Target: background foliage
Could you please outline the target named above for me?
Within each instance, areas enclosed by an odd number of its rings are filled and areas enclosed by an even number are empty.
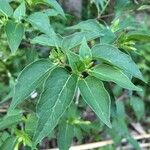
[[[115,144],[104,148],[109,149],[115,149],[123,146],[121,141],[124,137],[135,149],[141,149],[140,144],[132,137],[135,135],[149,133],[150,119],[150,98],[149,89],[150,79],[149,75],[150,71],[150,43],[150,15],[149,17],[150,4],[148,1],[126,0],[83,0],[79,9],[74,9],[68,2],[61,0],[58,2],[54,0],[13,0],[0,0],[0,76],[0,149],[4,150],[31,149],[40,149],[58,147],[62,150],[68,150],[71,144],[76,145],[85,143],[89,143],[112,138]],[[60,105],[54,101],[60,99]],[[73,99],[72,104],[69,99]],[[66,89],[70,89],[68,93]],[[55,97],[59,95],[59,99]]]

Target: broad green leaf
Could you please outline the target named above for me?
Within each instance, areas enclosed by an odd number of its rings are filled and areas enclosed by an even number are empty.
[[[22,116],[20,112],[21,111],[17,111],[15,110],[10,113],[12,114],[7,114],[0,122],[0,130],[4,130],[4,129],[12,127],[12,125],[16,125],[18,123],[22,121]]]
[[[25,18],[26,12],[25,2],[23,1],[18,7],[17,9],[16,7],[16,11],[15,9],[13,16],[15,19],[20,21],[24,16]]]
[[[29,114],[27,117],[27,118],[25,122],[25,132],[31,137],[33,137],[34,133],[36,129],[35,127],[37,124],[38,119],[36,115],[34,114]]]
[[[38,123],[33,139],[34,143],[36,144],[42,140],[42,139],[50,134],[57,124],[60,118],[69,106],[71,103],[73,99],[76,87],[77,80],[77,76],[72,74],[71,76],[65,69],[61,68],[56,68],[51,72],[50,76],[46,79],[42,94],[39,100],[37,107],[37,112],[39,119],[38,118]]]
[[[95,46],[92,49],[92,53],[94,58],[99,60],[103,60],[108,62],[118,67],[131,75],[144,81],[143,77],[141,73],[136,64],[135,64],[130,56],[120,51],[120,50],[113,46],[105,44],[99,44]]]
[[[4,142],[5,140],[6,142],[6,139],[10,137],[10,134],[6,131],[2,131],[4,132],[0,132],[0,148]]]
[[[6,33],[9,46],[13,54],[14,53],[15,53],[19,46],[23,38],[24,34],[24,26],[20,23],[16,23],[12,21],[8,21],[5,27],[5,31]]]
[[[73,71],[74,72],[79,73],[77,72],[81,72],[85,70],[85,64],[81,61],[81,57],[77,54],[73,52],[72,53],[71,51],[67,53],[68,61],[69,59],[69,64],[71,67]]]
[[[56,46],[61,47],[62,37],[61,37],[57,35],[58,36],[52,36],[54,35],[50,36],[48,36],[43,34],[39,36],[37,36],[31,40],[31,43],[34,44],[40,44],[44,46],[55,46],[58,45]]]
[[[13,99],[10,106],[10,111],[15,108],[15,107],[26,99],[37,87],[39,85],[42,83],[49,73],[50,71],[54,66],[50,61],[45,59],[41,59],[41,60],[36,61],[32,63],[25,67],[18,77],[17,79],[17,83],[15,87],[15,91],[14,94]]]
[[[134,41],[132,40],[136,41],[149,42],[150,42],[150,34],[148,33],[137,32],[133,31],[134,32],[129,32],[127,35],[127,40],[131,40]]]
[[[53,16],[57,16],[59,14],[58,11],[57,11],[54,9],[45,9],[47,10],[43,10],[43,11],[46,15],[50,17]]]
[[[84,59],[89,59],[89,61],[92,60],[92,54],[91,50],[87,44],[86,39],[85,37],[84,37],[81,44],[79,51],[79,55]]]
[[[106,44],[110,44],[114,43],[114,42],[116,39],[116,35],[109,29],[105,29],[101,32],[104,34],[100,39],[100,41],[103,45],[103,43]]]
[[[71,144],[74,134],[74,126],[70,124],[67,122],[64,123],[59,126],[58,137],[58,146],[60,150],[69,150],[69,148]]]
[[[109,127],[111,127],[110,118],[110,102],[111,104],[110,98],[108,93],[104,87],[103,83],[100,80],[90,76],[87,77],[87,78],[79,80],[79,87],[81,94],[81,95],[85,101],[92,109],[101,120],[104,123]]]
[[[0,0],[0,12],[9,17],[13,14],[13,8],[10,6],[8,1],[4,0]]]
[[[54,32],[54,31],[50,24],[48,16],[44,13],[40,12],[36,12],[32,14],[28,17],[27,21],[28,20],[32,25],[33,26],[37,28],[42,32],[49,36],[50,36],[55,33]]]
[[[6,139],[0,148],[2,150],[14,150],[17,143],[17,138],[13,137],[10,137]]]
[[[63,10],[56,0],[42,0],[51,6],[56,10],[57,10],[57,12],[63,16],[65,19],[65,14]]]
[[[90,71],[89,70],[89,74],[97,78],[98,78],[103,81],[111,81],[115,83],[124,88],[131,90],[141,90],[140,88],[136,87],[124,73],[119,69],[113,66],[112,66],[105,64],[101,64],[99,65],[98,65],[95,67]]]
[[[84,31],[86,32],[77,32],[71,35],[64,37],[63,41],[62,42],[62,47],[64,51],[66,51],[75,47],[81,44],[84,37],[85,37],[87,41],[89,41],[97,38],[103,35],[102,33],[94,32]]]
[[[83,21],[79,23],[78,24],[67,28],[67,29],[74,30],[89,31],[91,31],[97,33],[98,31],[98,33],[102,31],[104,27],[104,26],[100,24],[97,20],[93,19],[88,19],[90,20]]]
[[[116,3],[115,7],[117,15],[118,17],[123,11],[127,10],[126,11],[131,7],[128,6],[131,6],[131,1],[129,0],[116,0],[115,3]]]
[[[143,100],[137,97],[132,97],[130,101],[130,104],[132,107],[138,120],[140,120],[143,116],[144,118],[145,110],[145,106],[143,101],[141,101]]]

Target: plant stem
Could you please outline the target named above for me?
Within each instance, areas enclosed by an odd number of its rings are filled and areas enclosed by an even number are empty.
[[[102,14],[103,14],[107,7],[110,2],[110,0],[108,0],[102,10],[98,16],[98,18],[100,18]]]

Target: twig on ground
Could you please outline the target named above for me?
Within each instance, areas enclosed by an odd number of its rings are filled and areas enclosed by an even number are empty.
[[[113,140],[106,140],[108,141],[104,141],[92,143],[75,146],[73,146],[69,149],[72,150],[87,150],[97,148],[103,147],[105,146],[114,144]],[[141,135],[132,137],[136,140],[148,139],[150,138],[150,134],[145,134]],[[145,144],[140,144],[140,147],[143,147],[141,148],[146,147],[150,147],[150,143],[143,143]],[[58,150],[58,148],[54,148],[52,149],[42,149],[45,150]],[[125,149],[128,149],[129,147],[130,146],[125,146]],[[122,142],[126,142],[126,139],[123,139]]]
[[[0,113],[4,113],[7,112],[7,109],[0,109]]]

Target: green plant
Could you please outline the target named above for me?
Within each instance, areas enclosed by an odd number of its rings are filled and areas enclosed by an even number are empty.
[[[13,97],[6,116],[1,120],[0,129],[2,130],[9,127],[10,125],[14,125],[11,130],[11,136],[4,132],[2,136],[4,136],[3,141],[7,139],[4,144],[2,144],[1,149],[8,149],[6,148],[2,148],[10,144],[12,148],[18,148],[22,143],[33,149],[41,142],[43,138],[48,137],[59,123],[58,144],[61,150],[66,150],[70,147],[71,141],[74,135],[73,128],[79,131],[76,126],[80,124],[90,124],[90,122],[82,121],[76,113],[79,102],[78,94],[80,94],[84,101],[96,114],[102,123],[106,124],[110,128],[112,128],[111,117],[111,109],[113,102],[111,104],[111,90],[107,88],[108,82],[112,82],[125,89],[136,91],[141,91],[142,89],[134,85],[131,80],[134,77],[143,81],[145,81],[139,69],[130,56],[130,52],[136,48],[134,42],[142,37],[149,40],[150,36],[135,32],[129,31],[125,32],[126,26],[122,27],[119,19],[115,19],[110,26],[105,26],[96,20],[94,19],[83,21],[73,26],[67,28],[67,30],[75,33],[66,36],[62,36],[54,31],[53,27],[50,23],[49,18],[60,15],[66,20],[65,14],[59,4],[55,0],[31,1],[24,1],[16,3],[10,3],[7,1],[0,0],[1,23],[2,25],[1,29],[5,31],[7,39],[12,55],[16,55],[20,44],[25,41],[26,45],[30,41],[32,45],[36,46],[37,44],[50,48],[49,56],[45,58],[38,58],[35,53],[34,56],[33,61],[24,68],[18,76],[14,87],[11,88],[10,97]],[[124,114],[119,118],[121,114],[117,108],[117,115],[119,121],[113,120],[113,126],[118,126],[116,130],[120,130],[123,126],[125,129],[121,136],[126,134],[129,140],[134,145],[139,148],[130,135],[124,121]],[[34,105],[32,108],[24,106],[25,102],[36,93],[40,94],[34,102],[26,102]],[[36,2],[38,6],[43,4],[45,9],[37,12],[32,12],[32,7]],[[15,125],[20,122],[26,126],[24,128],[18,129]],[[33,34],[31,39],[27,37],[27,34]],[[123,107],[121,103],[117,103],[117,107]],[[14,12],[12,6],[14,4],[16,8]],[[118,123],[118,122],[121,122],[120,129]]]

